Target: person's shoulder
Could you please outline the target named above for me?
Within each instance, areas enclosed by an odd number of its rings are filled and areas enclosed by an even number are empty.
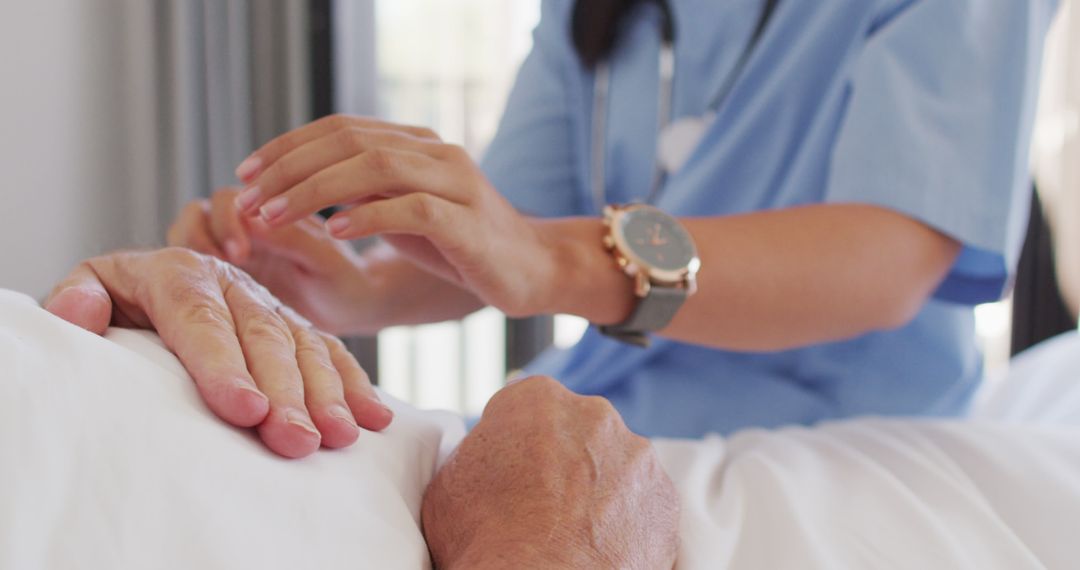
[[[542,26],[553,26],[558,27],[568,32],[574,8],[577,0],[541,0],[540,9],[540,21]]]
[[[976,14],[995,11],[1000,12],[1033,11],[1040,13],[1055,13],[1061,0],[1018,0],[1007,2],[986,2],[982,0],[873,0],[867,3],[872,5],[878,20],[886,22],[898,16],[909,12],[921,10],[938,11],[942,13],[964,18],[969,18]],[[853,6],[863,6],[866,2],[862,0],[837,0],[843,4],[849,4]]]
[[[540,7],[540,18],[539,23],[534,33],[534,42],[547,52],[551,54],[558,54],[561,58],[569,55],[572,45],[571,32],[571,22],[576,0],[542,0]]]

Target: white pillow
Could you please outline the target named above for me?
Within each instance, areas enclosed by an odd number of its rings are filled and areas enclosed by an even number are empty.
[[[422,412],[388,400],[397,417],[384,434],[363,433],[358,443],[344,450],[322,451],[301,461],[285,460],[266,450],[249,430],[231,428],[207,411],[184,370],[151,333],[113,329],[102,339],[51,316],[24,295],[0,291],[0,569],[133,568],[235,569],[240,568],[425,568],[431,565],[418,523],[420,498],[435,469],[442,441],[457,442],[464,431],[461,421],[448,414]]]
[[[135,568],[379,568],[426,568],[430,565],[418,522],[419,499],[439,460],[464,435],[461,420],[446,413],[422,412],[389,400],[398,415],[386,433],[363,434],[357,445],[295,461],[282,459],[263,448],[249,431],[228,427],[205,408],[183,369],[152,334],[113,329],[106,340],[69,325],[38,308],[29,298],[0,290],[0,569]],[[1066,402],[1055,407],[1053,423],[1031,424],[860,419],[807,428],[744,431],[726,439],[713,437],[700,441],[656,440],[655,446],[682,499],[680,569],[748,568],[1054,568],[1074,566],[1080,555],[1080,422],[1063,420],[1077,417],[1077,385],[1032,377],[1029,382],[1050,391],[1041,400]],[[1045,378],[1059,379],[1076,371],[1059,367],[1075,360],[1066,348],[1047,352]]]
[[[1080,557],[1080,428],[876,419],[858,419],[809,428],[795,427],[772,430],[745,430],[725,439],[714,437],[699,441],[657,440],[654,445],[680,493],[682,510],[679,570],[793,568],[805,569],[908,568],[1003,570],[1075,568]]]
[[[1003,376],[990,378],[980,392],[972,417],[1001,421],[1056,425],[1065,424],[1080,425],[1080,332],[1073,331],[1062,334],[1031,347],[1014,358]]]
[[[682,549],[678,568],[970,568],[974,569],[1075,568],[1080,560],[1080,384],[1080,334],[1068,333],[1031,349],[1014,360],[1007,377],[987,385],[970,419],[954,421],[864,418],[829,423],[811,428],[793,427],[771,430],[745,430],[725,439],[713,437],[698,442],[656,440],[655,445],[682,498]]]

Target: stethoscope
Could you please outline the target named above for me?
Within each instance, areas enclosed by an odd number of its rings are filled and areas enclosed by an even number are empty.
[[[661,46],[659,53],[658,133],[657,152],[651,186],[644,203],[653,203],[664,184],[666,177],[679,171],[689,159],[714,121],[718,110],[726,99],[752,54],[776,8],[779,0],[766,0],[750,40],[702,115],[684,117],[672,122],[672,94],[675,70],[674,42],[675,38],[674,18],[667,0],[655,0],[661,11]],[[605,179],[605,158],[610,79],[610,68],[607,61],[602,61],[596,66],[594,83],[591,146],[591,169],[590,186],[597,211],[601,211],[606,204]]]

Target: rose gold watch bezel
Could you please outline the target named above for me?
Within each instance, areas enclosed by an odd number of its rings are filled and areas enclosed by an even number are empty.
[[[636,255],[626,242],[623,233],[619,231],[621,218],[631,211],[643,209],[650,209],[666,214],[662,210],[646,204],[632,204],[628,205],[609,205],[604,207],[604,223],[608,230],[603,243],[615,256],[617,262],[626,274],[635,279],[635,293],[640,297],[646,296],[653,283],[671,286],[681,286],[686,288],[689,296],[696,292],[696,275],[700,268],[700,259],[697,254],[696,244],[691,236],[690,241],[694,253],[685,267],[675,270],[667,270],[656,268]]]

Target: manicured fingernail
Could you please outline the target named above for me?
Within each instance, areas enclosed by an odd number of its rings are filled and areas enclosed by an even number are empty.
[[[241,249],[239,244],[233,239],[227,239],[224,245],[225,252],[230,262],[237,263],[241,256]]]
[[[355,420],[351,412],[342,406],[333,406],[329,408],[328,413],[330,416],[345,422],[351,425],[355,426],[356,424]]]
[[[284,213],[288,204],[288,199],[282,195],[269,201],[260,208],[260,213],[263,219],[270,222]]]
[[[305,415],[298,411],[290,410],[285,413],[286,422],[290,424],[298,427],[316,435],[320,435],[316,428],[312,425]]]
[[[244,190],[236,196],[235,203],[236,207],[242,212],[248,211],[257,201],[260,195],[260,190],[257,186],[253,186]]]
[[[252,155],[241,162],[236,169],[235,173],[238,178],[243,181],[246,181],[254,175],[262,165],[262,161],[259,157]]]
[[[334,234],[340,234],[346,231],[351,226],[351,221],[348,217],[342,216],[340,217],[334,217],[327,221],[326,226],[329,233]]]

